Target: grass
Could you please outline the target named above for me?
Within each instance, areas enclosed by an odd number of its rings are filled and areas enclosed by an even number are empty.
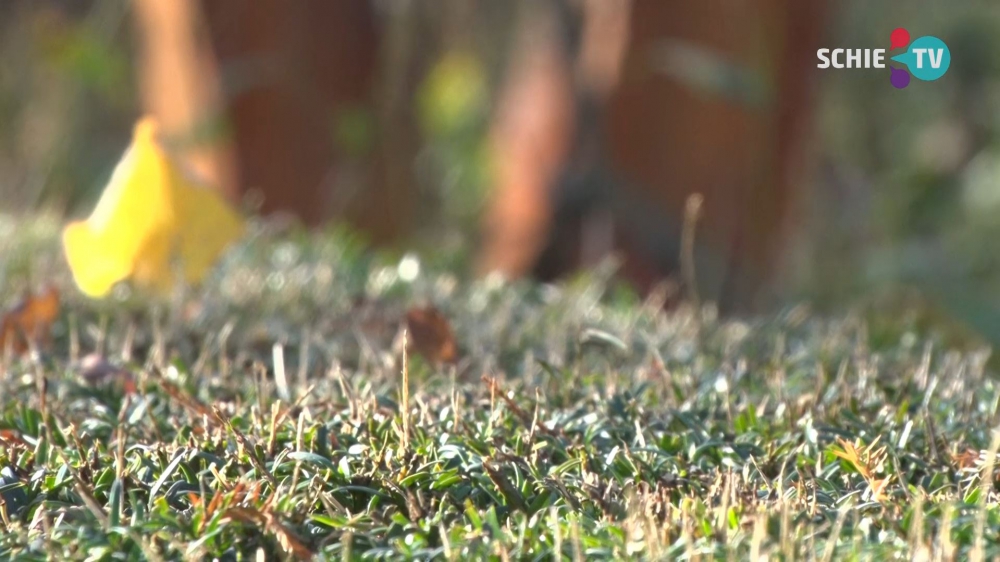
[[[13,302],[22,287],[46,281],[61,287],[64,303],[49,346],[20,357],[5,355],[0,385],[0,559],[393,559],[820,559],[993,559],[1000,556],[1000,512],[994,470],[1000,387],[985,367],[989,353],[950,351],[903,319],[881,318],[877,338],[859,314],[824,320],[797,309],[753,321],[721,321],[709,309],[668,312],[610,284],[605,269],[556,287],[462,279],[427,264],[367,256],[345,237],[259,231],[229,256],[206,286],[159,301],[123,291],[105,303],[77,296],[59,259],[55,225],[42,221],[9,228],[0,276],[4,302]],[[401,320],[411,306],[437,305],[457,333],[459,360],[440,366],[418,353],[403,354]]]

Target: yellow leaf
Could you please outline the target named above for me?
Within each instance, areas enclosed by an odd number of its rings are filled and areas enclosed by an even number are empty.
[[[180,259],[186,281],[193,283],[200,281],[222,251],[243,232],[242,218],[213,191],[195,186],[158,142],[156,121],[147,117],[136,123],[132,143],[117,166],[96,207],[88,220],[69,223],[63,231],[64,251],[75,281],[83,293],[94,298],[105,296],[116,283],[129,279],[139,286],[162,292],[170,289],[175,279],[171,265],[174,259]]]
[[[35,294],[28,293],[21,302],[0,316],[0,353],[5,352],[9,344],[13,352],[20,353],[28,349],[29,343],[33,341],[38,344],[40,339],[44,339],[52,323],[56,320],[59,310],[59,293],[55,287],[50,286],[42,292]]]
[[[197,187],[181,181],[177,183],[176,200],[178,215],[182,220],[179,235],[179,250],[185,281],[189,283],[199,283],[228,245],[243,234],[244,226],[242,217],[237,213],[213,190]]]

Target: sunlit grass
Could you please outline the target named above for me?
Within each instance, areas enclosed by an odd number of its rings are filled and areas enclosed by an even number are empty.
[[[259,225],[201,290],[187,289],[157,301],[123,290],[99,304],[76,295],[61,260],[52,221],[4,230],[2,297],[11,304],[25,287],[54,281],[64,296],[51,347],[37,354],[5,358],[0,383],[0,558],[84,558],[245,559],[319,556],[324,558],[575,559],[773,558],[872,559],[907,557],[992,559],[1000,555],[1000,518],[993,466],[1000,387],[984,368],[987,354],[950,352],[899,318],[881,323],[876,341],[863,321],[850,315],[826,321],[798,310],[750,322],[719,322],[710,310],[669,312],[609,284],[604,269],[555,288],[490,279],[475,281],[413,262],[368,256],[346,237],[270,232]],[[404,394],[401,326],[407,308],[431,303],[449,318],[458,340],[459,358],[454,365],[435,365],[414,352],[407,356],[408,392]],[[93,352],[107,360],[103,374],[80,365]],[[275,358],[281,359],[284,384],[275,380]]]

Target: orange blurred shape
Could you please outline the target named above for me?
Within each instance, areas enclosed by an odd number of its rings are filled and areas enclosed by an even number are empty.
[[[20,354],[27,350],[30,342],[38,344],[43,337],[47,337],[49,328],[58,316],[60,301],[58,290],[50,285],[37,295],[27,293],[20,302],[6,312],[0,320],[0,349],[5,350],[9,347],[16,353]]]
[[[428,306],[421,308],[413,308],[406,312],[406,325],[409,337],[408,349],[419,354],[432,363],[453,363],[457,358],[457,345],[453,331],[448,321],[436,308]]]

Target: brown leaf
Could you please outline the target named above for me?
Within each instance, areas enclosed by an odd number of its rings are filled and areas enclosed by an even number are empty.
[[[413,308],[406,312],[406,325],[408,333],[409,350],[419,354],[429,361],[435,363],[452,363],[456,361],[458,353],[456,340],[448,320],[434,307],[429,306],[421,308]]]
[[[2,429],[0,432],[0,444],[9,447],[15,446],[28,447],[28,443],[22,439],[20,432],[18,430],[10,429]]]
[[[27,351],[29,341],[39,343],[44,338],[48,337],[48,330],[57,317],[60,306],[58,290],[54,287],[50,286],[36,296],[29,293],[17,304],[5,313],[0,320],[0,350],[6,349],[9,344],[14,352],[19,354]]]
[[[963,452],[951,454],[952,460],[957,469],[975,469],[979,463],[981,456],[979,451],[971,448],[966,448]]]

